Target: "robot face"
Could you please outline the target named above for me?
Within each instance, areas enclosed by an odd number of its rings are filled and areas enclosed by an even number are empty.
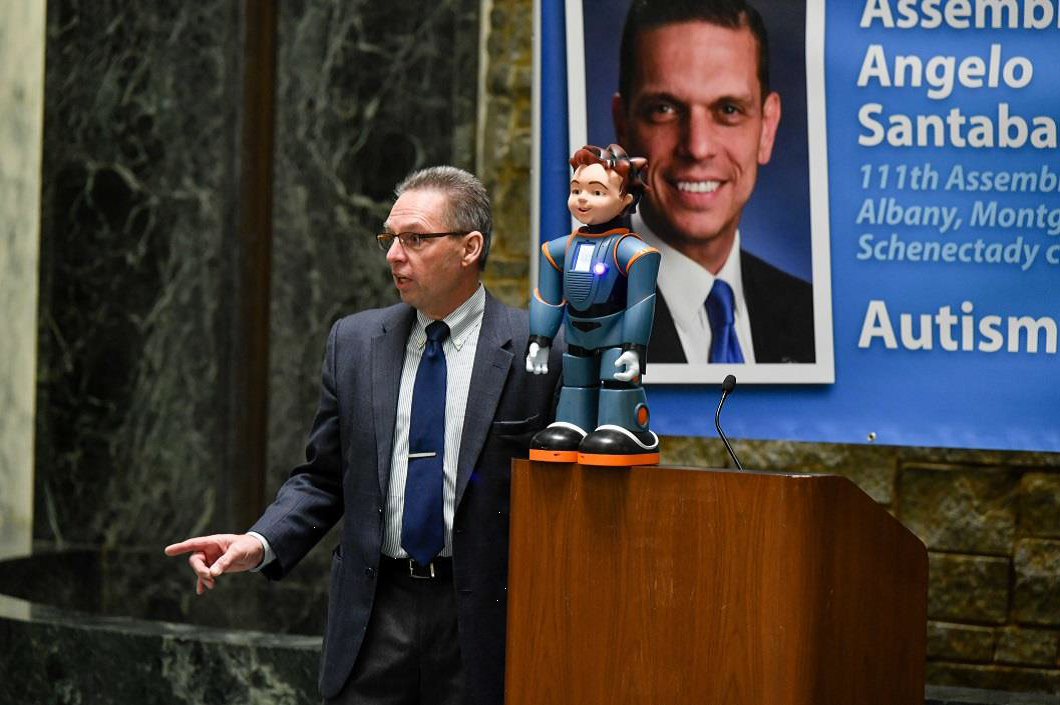
[[[591,164],[578,167],[570,184],[569,210],[578,221],[586,225],[591,225],[605,223],[619,215],[632,200],[631,194],[621,194],[622,177],[618,173],[606,169],[600,164]]]

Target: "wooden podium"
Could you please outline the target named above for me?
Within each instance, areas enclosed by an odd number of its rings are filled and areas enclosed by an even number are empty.
[[[920,541],[850,481],[838,476],[728,471],[673,467],[608,468],[515,460],[512,479],[506,680],[506,705],[922,705],[924,698],[927,579],[927,553]]]

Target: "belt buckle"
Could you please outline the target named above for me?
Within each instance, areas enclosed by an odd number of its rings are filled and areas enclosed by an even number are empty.
[[[421,566],[419,567],[428,569],[429,574],[418,574],[416,571],[416,566],[418,565],[414,559],[409,558],[409,576],[416,579],[431,579],[435,577],[435,567],[433,561],[425,566]]]

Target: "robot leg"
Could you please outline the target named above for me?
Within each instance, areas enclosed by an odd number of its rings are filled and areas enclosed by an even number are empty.
[[[649,429],[650,416],[643,387],[636,383],[614,380],[614,362],[622,352],[619,348],[610,348],[602,355],[600,373],[603,384],[599,399],[597,428],[583,439],[579,447],[578,462],[591,465],[624,466],[657,464],[659,460],[659,441],[657,435]]]
[[[531,441],[529,456],[531,460],[540,460],[550,462],[577,462],[578,448],[589,429],[595,428],[600,387],[597,372],[598,356],[587,350],[569,346],[568,352],[563,354],[563,384],[560,393],[555,422],[537,433]]]

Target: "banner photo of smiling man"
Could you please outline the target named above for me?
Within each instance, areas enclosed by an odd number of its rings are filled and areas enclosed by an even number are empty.
[[[746,438],[1029,450],[1060,450],[1056,397],[1046,392],[1060,381],[1060,276],[1060,172],[1057,168],[1060,68],[1053,59],[1060,36],[1060,4],[1048,0],[907,2],[894,0],[676,0],[662,4],[642,0],[566,0],[558,23],[547,24],[542,12],[540,148],[546,149],[562,115],[568,147],[616,142],[649,162],[648,191],[630,227],[661,253],[655,321],[643,380],[658,434],[714,435],[708,412],[726,375],[735,374],[742,389],[727,430],[735,437]],[[556,84],[543,70],[562,64],[566,99],[561,106],[544,102]],[[730,309],[736,345],[718,352],[717,311],[727,321]],[[566,185],[542,169],[541,200]],[[559,53],[545,39],[561,41]]]

